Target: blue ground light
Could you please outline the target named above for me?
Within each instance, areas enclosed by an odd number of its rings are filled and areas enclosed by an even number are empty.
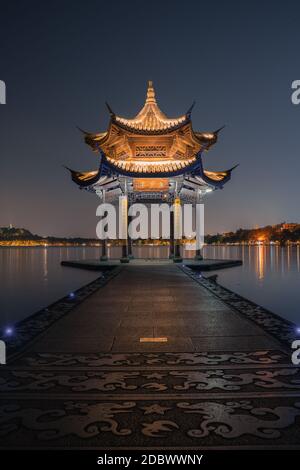
[[[5,336],[12,336],[13,332],[14,334],[14,329],[12,327],[8,326],[4,329],[4,332]]]

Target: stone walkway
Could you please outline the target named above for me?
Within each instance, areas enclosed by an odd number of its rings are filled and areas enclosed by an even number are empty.
[[[95,448],[99,449],[126,448],[178,448],[182,449],[299,447],[300,423],[300,370],[292,365],[286,347],[262,328],[227,305],[204,287],[198,284],[178,267],[171,264],[161,265],[151,264],[145,265],[127,265],[122,267],[118,275],[51,326],[6,368],[1,370],[0,385],[1,400],[0,413],[0,447],[35,448]]]

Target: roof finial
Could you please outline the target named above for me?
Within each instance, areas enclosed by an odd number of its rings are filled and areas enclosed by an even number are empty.
[[[155,95],[155,91],[153,87],[153,83],[150,79],[148,82],[147,94],[146,103],[156,103]]]

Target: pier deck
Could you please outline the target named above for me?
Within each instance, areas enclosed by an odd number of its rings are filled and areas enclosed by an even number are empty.
[[[133,264],[120,267],[117,275],[46,329],[6,366],[0,378],[1,405],[0,420],[0,447],[20,448],[82,448],[113,449],[140,448],[159,449],[272,448],[299,447],[300,423],[300,381],[299,368],[292,366],[288,346],[270,330],[270,318],[266,328],[260,321],[262,312],[242,314],[237,305],[231,306],[234,299],[230,294],[222,300],[217,290],[199,282],[180,267],[170,264],[150,263],[146,265]]]
[[[228,260],[208,259],[199,260],[189,259],[184,259],[178,264],[196,268],[202,271],[210,271],[243,265],[241,260],[226,259]],[[60,263],[64,266],[69,267],[99,271],[107,268],[119,266],[120,264],[120,260],[113,259],[108,261],[92,260],[77,260],[63,261]],[[136,258],[129,261],[131,265],[164,265],[168,264],[171,265],[174,263],[172,259],[140,259]]]

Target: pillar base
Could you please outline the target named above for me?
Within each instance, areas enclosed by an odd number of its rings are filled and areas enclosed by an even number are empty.
[[[105,255],[103,255],[100,257],[100,261],[108,261],[108,257]]]
[[[173,258],[173,262],[176,263],[181,263],[183,260],[181,256],[174,256]]]
[[[202,261],[203,260],[203,256],[201,254],[197,254],[196,256],[195,254],[194,260],[198,261]]]
[[[128,257],[130,259],[134,259],[134,255],[133,254],[129,254]]]
[[[129,257],[123,257],[121,258],[120,259],[120,263],[123,263],[121,264],[125,263],[129,263],[130,261]]]

